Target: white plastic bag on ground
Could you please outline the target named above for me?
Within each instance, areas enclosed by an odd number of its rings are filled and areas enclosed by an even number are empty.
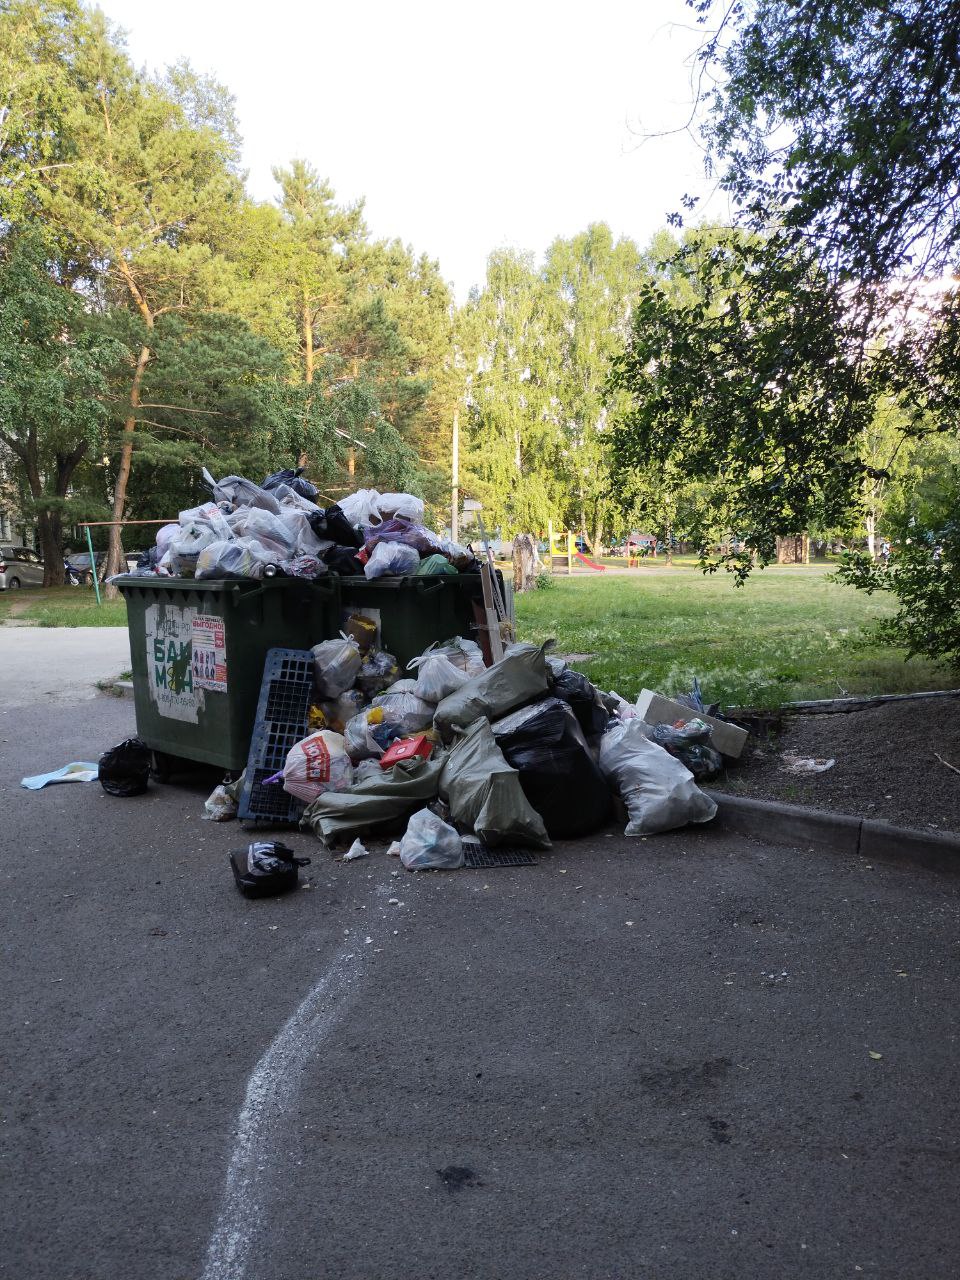
[[[681,762],[647,737],[649,727],[637,718],[613,725],[603,736],[600,748],[599,763],[602,773],[616,788],[626,804],[630,820],[625,829],[625,835],[646,835],[708,821],[716,814],[717,804],[696,786],[693,775]]]
[[[412,815],[409,821],[406,832],[400,842],[399,854],[404,867],[409,870],[436,869],[457,869],[464,865],[463,842],[458,832],[426,808]]]
[[[424,515],[424,504],[423,500],[412,495],[404,493],[386,493],[379,496],[378,502],[379,512],[382,518],[386,520],[394,516],[400,516],[417,523],[422,523]]]
[[[283,789],[306,803],[312,802],[325,791],[348,791],[352,781],[352,764],[346,753],[343,736],[330,730],[320,730],[293,746],[287,755],[283,772]]]
[[[375,489],[360,490],[342,499],[338,504],[349,523],[356,528],[380,521],[379,492]]]
[[[449,651],[439,648],[434,644],[420,656],[412,659],[407,665],[407,670],[417,670],[416,694],[423,700],[435,704],[466,683],[471,677],[463,668],[454,664]]]
[[[356,639],[342,635],[313,646],[312,652],[314,660],[316,688],[321,699],[334,699],[352,686],[360,670],[362,659]]]
[[[420,562],[420,556],[417,550],[400,543],[392,542],[382,542],[377,544],[364,567],[365,576],[371,580],[384,576],[402,576],[415,574]]]

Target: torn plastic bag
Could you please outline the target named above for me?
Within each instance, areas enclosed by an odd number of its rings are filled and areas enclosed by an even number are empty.
[[[322,701],[319,705],[325,721],[324,725],[316,726],[329,728],[339,733],[343,733],[346,725],[350,720],[365,708],[366,700],[359,690],[350,688],[346,690],[335,698]]]
[[[403,866],[409,870],[440,869],[458,869],[464,865],[463,843],[459,833],[426,808],[412,815],[400,844],[400,856]]]
[[[317,644],[311,651],[314,659],[315,685],[321,699],[335,698],[352,686],[361,667],[361,656],[356,640],[342,635]]]
[[[344,498],[337,504],[350,525],[356,528],[373,524],[380,520],[379,493],[375,488],[367,490],[360,490]]]
[[[441,701],[436,710],[435,725],[445,739],[449,738],[455,728],[467,729],[479,716],[491,720],[499,719],[510,711],[549,691],[545,655],[546,649],[552,640],[539,647],[528,644],[515,645],[508,655]]]
[[[601,744],[599,764],[603,774],[617,789],[625,802],[630,819],[625,829],[625,835],[643,835],[670,830],[692,823],[706,822],[713,818],[717,810],[717,804],[698,788],[690,771],[679,761],[647,737],[650,728],[637,718],[626,722],[616,723],[604,734]]]
[[[339,505],[333,505],[325,510],[312,513],[308,517],[315,532],[319,538],[332,540],[337,546],[359,549],[363,544],[363,535],[351,525],[344,515]]]
[[[508,763],[518,771],[524,794],[543,819],[551,838],[576,838],[597,830],[605,824],[611,813],[611,791],[594,760],[572,708],[557,697],[547,699],[514,712],[492,725],[494,737]]]
[[[414,692],[398,690],[397,685],[401,683],[397,682],[384,693],[373,698],[372,709],[380,709],[384,722],[402,730],[401,736],[408,736],[430,726],[434,717],[434,707]]]
[[[134,737],[125,740],[101,755],[98,764],[98,778],[105,792],[116,797],[130,797],[147,792],[151,758],[150,750],[140,738]]]
[[[520,843],[542,848],[550,848],[550,840],[540,815],[531,807],[522,790],[519,775],[506,761],[495,741],[490,724],[485,718],[479,718],[470,725],[465,735],[451,749],[444,764],[440,779],[440,796],[450,807],[452,819],[462,827],[471,830],[487,844]]]
[[[608,726],[610,715],[598,691],[585,675],[568,667],[554,676],[552,693],[570,705],[588,742],[595,745]]]
[[[471,547],[445,540],[441,540],[440,551],[458,571],[466,570],[476,564],[476,558]]]
[[[441,542],[438,536],[423,526],[406,519],[395,517],[374,526],[368,526],[365,531],[365,545],[368,552],[372,553],[377,546],[384,542],[396,543],[413,548],[420,554],[427,556],[440,550]]]
[[[384,520],[394,517],[401,517],[417,523],[422,523],[424,515],[424,504],[423,500],[407,493],[384,493],[379,496],[378,504],[380,515]]]
[[[366,698],[370,699],[384,693],[397,678],[400,672],[395,656],[382,650],[370,649],[364,656],[359,674],[356,679],[356,686]]]
[[[274,514],[279,514],[280,506],[275,496],[244,477],[231,475],[217,482],[205,467],[202,472],[204,481],[210,489],[216,502],[225,502],[234,507],[255,507],[263,509]]]
[[[367,579],[372,580],[385,576],[405,576],[415,574],[420,562],[419,553],[413,548],[397,542],[382,542],[375,546],[363,570]]]
[[[303,477],[304,467],[299,467],[295,469],[288,468],[266,477],[262,484],[261,488],[267,491],[274,490],[282,485],[286,485],[296,493],[314,502],[318,496],[318,490],[314,485]]]
[[[471,678],[466,671],[454,664],[448,651],[438,648],[436,643],[421,655],[412,659],[407,665],[407,670],[417,670],[416,692],[421,699],[435,705],[450,694],[461,687]]]
[[[251,897],[271,896],[297,888],[300,867],[310,864],[310,858],[296,858],[293,850],[280,841],[268,842],[254,841],[244,850],[231,851],[229,857],[237,887],[244,896]]]
[[[328,790],[341,791],[348,789],[352,781],[352,764],[346,753],[343,736],[331,730],[320,730],[295,744],[287,754],[283,771],[283,787],[285,791],[308,804],[320,794]]]
[[[301,820],[301,826],[312,830],[322,839],[331,840],[392,826],[411,812],[436,798],[443,759],[412,758],[396,765],[390,770],[372,770],[347,793],[324,793],[306,809]]]

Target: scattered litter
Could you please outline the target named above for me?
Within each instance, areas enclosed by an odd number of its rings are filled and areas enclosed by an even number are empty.
[[[21,786],[31,790],[38,790],[51,784],[95,781],[98,776],[98,764],[89,762],[72,762],[59,769],[48,773],[21,778]]]
[[[868,1053],[870,1058],[876,1060],[881,1060],[883,1056],[881,1053],[874,1051],[870,1050]]]
[[[202,819],[220,822],[232,820],[237,814],[237,799],[229,793],[225,785],[219,784],[205,802]]]
[[[807,774],[815,774],[825,772],[835,765],[835,758],[807,758],[799,757],[790,753],[784,753],[781,757],[780,771],[798,775]]]
[[[942,758],[937,752],[933,753],[936,760],[955,773],[960,774],[960,768],[959,768]]]
[[[464,865],[463,841],[457,831],[425,807],[410,818],[406,832],[400,843],[400,856],[403,866],[409,870],[440,869],[458,869]]]
[[[107,751],[99,759],[98,774],[101,785],[108,794],[119,797],[130,797],[141,794],[147,790],[151,760],[151,753],[141,739],[135,737],[127,739]]]
[[[296,888],[298,884],[299,868],[310,864],[310,858],[297,858],[293,850],[280,841],[268,842],[255,842],[248,846],[247,850],[231,851],[229,858],[237,886],[243,896],[252,897],[273,896]]]
[[[387,850],[387,856],[393,856],[400,857],[400,841],[394,840],[389,846]],[[398,874],[394,872],[393,874]]]
[[[347,851],[342,856],[342,861],[349,861],[371,856],[368,851],[359,839],[355,839]]]

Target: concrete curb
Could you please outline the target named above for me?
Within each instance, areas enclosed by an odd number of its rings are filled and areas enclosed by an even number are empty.
[[[707,790],[718,806],[716,821],[722,829],[773,843],[802,844],[842,854],[910,862],[933,870],[960,871],[960,836],[948,833],[933,833],[898,827],[885,822]]]

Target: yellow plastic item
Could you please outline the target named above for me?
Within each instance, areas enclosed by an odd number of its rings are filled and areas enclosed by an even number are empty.
[[[329,727],[326,716],[320,707],[315,705],[311,705],[308,712],[308,726],[311,731],[317,731]]]
[[[379,724],[383,722],[383,707],[375,707],[370,709],[367,715],[367,724]]]

